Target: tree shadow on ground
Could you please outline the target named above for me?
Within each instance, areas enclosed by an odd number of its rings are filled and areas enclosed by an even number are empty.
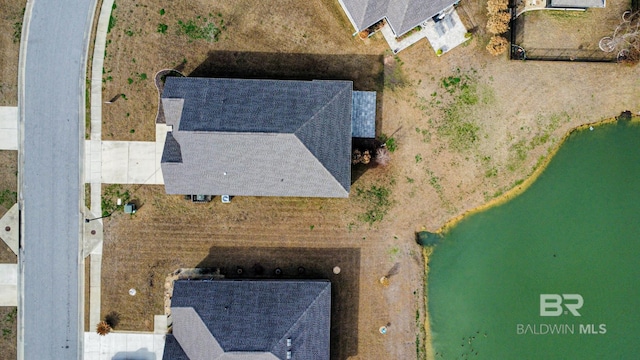
[[[331,359],[342,360],[358,354],[358,324],[360,249],[356,248],[272,248],[212,247],[208,256],[199,263],[197,267],[211,270],[220,269],[220,273],[226,278],[237,279],[327,279],[331,281],[331,332],[330,337]],[[333,268],[337,266],[341,269],[339,274],[334,274]]]

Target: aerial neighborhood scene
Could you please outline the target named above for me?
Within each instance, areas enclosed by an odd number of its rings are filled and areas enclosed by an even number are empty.
[[[637,359],[637,335],[640,331],[640,190],[640,7],[636,0],[351,0],[204,1],[110,0],[0,0],[0,328],[0,359],[230,360],[511,359]]]

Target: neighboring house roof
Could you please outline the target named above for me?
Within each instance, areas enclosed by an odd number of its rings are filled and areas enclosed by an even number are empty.
[[[348,197],[351,181],[351,141],[352,81],[317,81],[252,80],[167,77],[161,98],[166,124],[173,129],[167,136],[161,163],[166,192],[170,194],[191,194],[272,196]]]
[[[331,309],[331,283],[327,280],[221,280],[199,281],[180,280],[175,282],[171,302],[172,334],[167,334],[163,359],[180,360],[186,359],[195,360],[203,359],[216,360],[270,360],[287,359],[318,360],[329,359],[330,319]]]
[[[365,29],[386,17],[386,19],[396,36],[400,36],[414,28],[426,20],[434,16],[443,10],[458,2],[460,0],[339,0],[342,6],[357,32]]]
[[[607,0],[550,0],[550,7],[567,8],[604,8]]]

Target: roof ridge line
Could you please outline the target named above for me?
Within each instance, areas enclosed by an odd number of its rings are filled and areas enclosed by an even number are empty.
[[[329,176],[339,188],[346,192],[348,197],[349,192],[345,188],[336,178],[334,174],[329,171],[325,166],[309,149],[303,141],[299,139],[295,133],[293,134],[286,134],[289,135],[293,135],[293,136],[303,147],[305,149],[312,155],[311,158],[321,165],[322,166],[320,166],[325,173],[329,175]]]
[[[331,104],[343,93],[344,89],[343,89],[333,94],[335,95],[320,108],[316,111],[314,113],[311,117],[296,129],[292,133],[297,136],[297,132],[306,125],[317,117],[317,115],[325,109]],[[324,80],[312,80],[314,81],[318,81],[320,82]],[[353,93],[353,86],[351,86],[351,90]],[[335,80],[338,81],[348,81],[346,80]],[[353,84],[352,81],[351,84]]]
[[[318,294],[301,313],[301,314],[291,326],[284,332],[283,336],[276,341],[274,345],[270,348],[269,352],[273,354],[274,347],[284,338],[295,325],[299,323],[301,318],[304,316],[311,306],[315,304],[319,297],[324,294],[327,290],[328,289],[330,290],[330,281],[327,281],[329,285],[329,286],[325,286],[325,288],[321,291]]]

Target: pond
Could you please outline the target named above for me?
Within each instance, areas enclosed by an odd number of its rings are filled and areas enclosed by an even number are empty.
[[[640,330],[640,124],[623,121],[577,132],[570,135],[545,170],[525,192],[504,204],[470,216],[447,231],[431,257],[428,285],[432,338],[436,359],[617,359],[638,358],[637,347]]]

